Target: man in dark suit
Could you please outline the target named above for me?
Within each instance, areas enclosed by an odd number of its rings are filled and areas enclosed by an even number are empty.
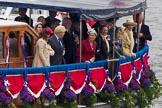
[[[143,23],[142,20],[142,13],[140,13],[138,14],[133,16],[134,21],[137,22],[138,20],[137,16],[139,16],[139,24],[140,22],[139,27],[139,33],[137,33],[137,28],[136,26],[133,30],[134,34],[135,45],[133,51],[134,52],[138,52],[136,51],[142,49],[147,42],[147,40],[151,41],[152,40],[152,36],[150,32],[149,26]],[[139,49],[137,49],[137,47],[139,44]],[[138,39],[139,37],[139,41]]]
[[[62,24],[66,29],[65,36],[64,34],[63,40],[65,47],[65,55],[64,56],[67,64],[74,63],[76,62],[76,54],[77,46],[77,42],[76,42],[78,38],[78,43],[79,41],[78,36],[75,36],[73,33],[72,29],[71,28],[71,23],[72,25],[71,20],[70,18],[64,18],[62,22]]]
[[[98,61],[96,60],[105,60],[109,58],[109,53],[110,49],[108,40],[106,38],[108,31],[108,27],[106,25],[102,25],[101,27],[100,25],[99,31],[100,31],[97,37],[96,38],[97,48],[95,56],[97,58],[94,60]]]
[[[28,8],[19,8],[19,17],[18,15],[15,19],[15,21],[23,21],[27,23],[32,27],[33,27],[33,20],[26,15],[27,9]]]
[[[65,27],[60,25],[61,26],[57,26],[54,31],[55,34],[50,37],[48,41],[48,42],[51,46],[52,48],[55,52],[55,54],[54,55],[50,57],[50,65],[56,65],[65,64],[64,56],[65,52],[63,41],[62,39],[64,35],[66,30]]]

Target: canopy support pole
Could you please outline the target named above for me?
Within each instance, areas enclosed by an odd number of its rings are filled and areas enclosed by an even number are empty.
[[[139,35],[140,29],[139,31],[140,27],[139,28],[140,24],[140,19],[141,21],[140,17],[140,13],[139,12],[136,16],[137,26],[137,35],[136,33],[137,41],[136,39],[137,47],[136,51],[137,50],[138,52],[139,48]]]
[[[113,38],[112,42],[116,41],[115,40],[115,36],[116,22],[116,18],[113,18]],[[113,78],[115,73],[115,62],[112,62],[112,69],[111,78]],[[115,50],[114,52],[115,48],[113,47],[115,47],[113,43],[113,46],[112,59],[116,58],[115,57]]]
[[[80,62],[82,62],[82,13],[80,16],[80,37],[79,41],[80,53]]]
[[[145,23],[145,12],[144,10],[143,19],[143,23]]]
[[[80,60],[79,60],[81,64],[82,60],[82,13],[80,16],[80,35],[79,42],[79,46],[80,50],[79,48],[80,52]],[[82,95],[79,94],[78,97],[78,104],[81,104],[82,102]]]
[[[29,26],[30,24],[32,28],[34,26],[32,25],[31,24],[31,17],[32,9],[29,8]]]
[[[144,20],[143,23],[145,23],[145,19],[146,15],[145,16],[146,12],[144,9],[143,20]],[[146,4],[147,7],[147,0],[145,0]]]
[[[114,18],[113,21],[113,40],[112,40],[114,43],[115,39],[115,35],[116,23],[116,18]],[[113,52],[112,58],[114,59],[115,55],[114,57],[115,54],[115,50],[114,52],[115,48],[114,47],[115,47],[113,43]]]

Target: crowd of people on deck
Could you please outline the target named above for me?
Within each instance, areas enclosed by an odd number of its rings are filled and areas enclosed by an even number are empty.
[[[143,14],[139,13],[139,18],[140,20],[138,25],[136,15],[131,19],[126,20],[123,24],[124,28],[115,26],[114,25],[119,18],[113,18],[102,20],[97,21],[93,21],[93,24],[88,27],[88,23],[86,21],[82,21],[82,33],[80,30],[80,19],[79,15],[75,13],[71,13],[63,12],[61,14],[61,18],[58,19],[57,12],[53,11],[49,11],[49,16],[46,18],[42,16],[38,17],[37,21],[33,28],[33,20],[26,15],[27,8],[19,8],[19,16],[15,18],[15,21],[22,21],[28,23],[35,31],[39,36],[35,44],[34,56],[33,65],[34,67],[55,65],[75,63],[80,62],[84,62],[91,63],[98,60],[103,60],[128,56],[131,57],[136,57],[136,52],[144,47],[145,43],[147,43],[147,40],[151,41],[152,37],[148,26],[142,22],[142,15]],[[26,37],[24,41],[28,43],[28,39]],[[80,33],[82,34],[80,38]]]

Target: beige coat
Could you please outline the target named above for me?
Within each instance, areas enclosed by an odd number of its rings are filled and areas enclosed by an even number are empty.
[[[122,44],[123,54],[126,56],[131,56],[135,53],[133,53],[134,42],[133,33],[132,33],[126,28],[124,31],[124,33],[122,37]]]
[[[34,67],[46,66],[50,66],[49,58],[50,54],[51,47],[50,47],[44,39],[40,38],[37,42],[35,48],[35,53],[33,63],[32,67],[33,66]]]

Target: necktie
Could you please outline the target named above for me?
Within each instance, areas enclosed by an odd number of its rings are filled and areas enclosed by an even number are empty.
[[[59,40],[60,48],[61,49],[63,49],[63,45],[61,39],[62,38],[57,39]]]

